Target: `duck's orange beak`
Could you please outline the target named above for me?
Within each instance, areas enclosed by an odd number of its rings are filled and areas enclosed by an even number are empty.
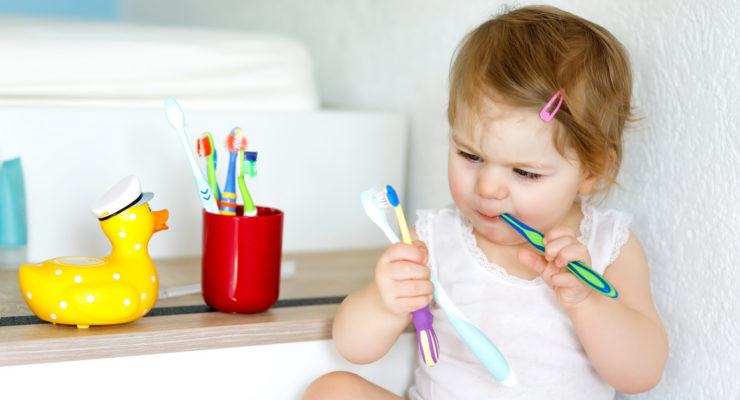
[[[159,211],[154,211],[152,212],[154,219],[154,227],[153,232],[157,232],[163,230],[168,229],[168,226],[166,224],[167,218],[168,220],[169,213],[167,209],[164,209]]]

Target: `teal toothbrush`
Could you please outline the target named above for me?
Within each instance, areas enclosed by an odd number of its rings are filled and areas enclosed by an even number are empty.
[[[255,164],[257,157],[257,152],[247,152],[241,149],[238,154],[238,158],[239,172],[238,183],[244,206],[243,211],[244,216],[257,216],[257,210],[246,186],[245,179],[245,174],[248,174],[251,178],[257,175]]]
[[[582,262],[578,261],[574,261],[567,264],[568,270],[586,284],[596,291],[610,298],[617,298],[618,294],[616,288],[611,284],[601,275]],[[525,224],[508,214],[505,213],[500,216],[537,249],[544,254],[545,248],[543,241],[544,237],[541,233]]]

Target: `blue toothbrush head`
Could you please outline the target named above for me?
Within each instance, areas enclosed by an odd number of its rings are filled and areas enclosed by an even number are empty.
[[[397,207],[400,203],[396,192],[393,188],[392,186],[388,185],[386,187],[386,196],[389,203],[392,207]]]

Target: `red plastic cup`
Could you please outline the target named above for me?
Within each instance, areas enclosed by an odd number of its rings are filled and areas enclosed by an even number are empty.
[[[277,209],[257,206],[258,216],[250,217],[241,216],[242,207],[238,206],[237,216],[220,215],[203,211],[202,295],[207,305],[219,311],[233,313],[256,313],[265,311],[275,304],[279,296],[280,272],[282,248],[283,212]]]

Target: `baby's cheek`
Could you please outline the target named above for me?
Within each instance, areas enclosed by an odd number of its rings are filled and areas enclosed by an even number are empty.
[[[530,196],[520,201],[517,212],[523,221],[544,234],[557,225],[567,214],[572,204],[566,199],[559,198],[551,193],[546,195]]]

